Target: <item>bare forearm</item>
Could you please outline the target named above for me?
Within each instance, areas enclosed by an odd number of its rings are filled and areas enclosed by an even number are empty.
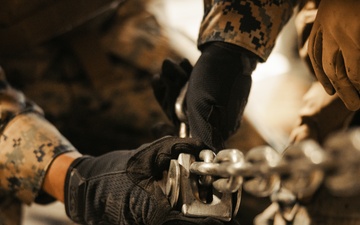
[[[47,173],[44,180],[42,188],[44,191],[58,200],[62,202],[64,202],[64,187],[65,177],[68,169],[71,163],[77,158],[81,156],[82,155],[78,152],[68,152],[70,153],[65,153],[61,155],[54,159],[54,160],[48,169]]]

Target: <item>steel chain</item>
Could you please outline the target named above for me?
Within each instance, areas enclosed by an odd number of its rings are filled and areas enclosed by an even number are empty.
[[[357,178],[360,171],[360,128],[345,132],[341,132],[329,138],[322,147],[316,142],[312,140],[306,140],[288,147],[284,151],[282,155],[268,146],[260,146],[252,149],[244,156],[240,150],[234,149],[226,149],[219,152],[212,161],[202,162],[195,162],[190,165],[190,172],[201,176],[212,177],[214,188],[221,192],[230,193],[238,190],[239,186],[243,185],[245,191],[260,197],[269,196],[278,190],[280,185],[286,188],[296,195],[297,198],[301,198],[311,196],[323,182],[335,196],[345,196],[354,195],[360,192],[360,182]],[[247,178],[244,183],[242,178]]]
[[[340,132],[330,137],[322,147],[316,142],[312,140],[306,140],[288,147],[281,153],[268,146],[261,146],[253,148],[245,155],[238,149],[222,149],[216,156],[212,150],[203,150],[199,156],[200,161],[195,161],[193,156],[186,154],[180,154],[178,160],[171,160],[166,187],[166,193],[173,207],[180,206],[182,212],[187,216],[209,216],[228,221],[236,215],[240,205],[242,189],[253,195],[260,197],[270,197],[273,203],[261,214],[256,217],[254,222],[258,225],[267,224],[271,221],[275,224],[286,224],[290,221],[294,224],[310,224],[310,220],[305,208],[298,203],[298,199],[311,197],[323,183],[334,196],[345,197],[360,194],[360,182],[357,178],[360,173],[360,127],[347,131]],[[191,135],[183,108],[187,85],[184,86],[176,102],[175,111],[181,123],[179,137],[191,137]],[[210,200],[200,197],[205,188],[206,196],[211,196]]]

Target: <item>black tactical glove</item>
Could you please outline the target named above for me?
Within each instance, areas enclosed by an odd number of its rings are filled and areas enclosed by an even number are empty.
[[[190,62],[186,59],[184,59],[178,64],[168,59],[165,59],[162,65],[161,73],[154,76],[153,78],[152,85],[154,94],[158,102],[167,116],[174,124],[176,128],[180,128],[179,127],[180,122],[175,112],[175,104],[181,90],[189,79],[192,70],[192,66]]]
[[[214,42],[203,47],[201,56],[194,67],[190,77],[186,98],[186,111],[190,128],[190,132],[193,137],[200,138],[206,145],[214,150],[220,150],[224,148],[224,142],[229,136],[235,132],[238,127],[245,105],[246,105],[252,82],[251,75],[258,61],[258,57],[252,53],[238,46],[221,42]]]
[[[119,224],[123,225],[144,224],[150,225],[171,224],[223,224],[222,222],[209,218],[189,218],[184,216],[179,212],[172,209],[167,199],[163,193],[156,180],[161,179],[163,171],[169,167],[170,158],[175,158],[182,152],[192,153],[197,156],[200,150],[206,148],[198,139],[182,139],[174,137],[166,137],[149,144],[144,145],[135,150],[129,151],[115,151],[96,158],[92,157],[83,157],[76,160],[68,171],[65,184],[65,206],[67,214],[71,219],[78,223],[85,224]]]

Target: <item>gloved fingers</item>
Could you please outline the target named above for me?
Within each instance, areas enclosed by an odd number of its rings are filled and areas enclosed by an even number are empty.
[[[346,80],[343,80],[343,82],[338,82],[333,85],[338,95],[345,105],[349,110],[354,111],[358,110],[360,107],[360,97],[357,90],[355,88],[350,82],[347,78]]]
[[[322,55],[322,62],[323,70],[327,77],[331,82],[333,87],[340,97],[344,102],[348,108],[354,110],[358,109],[359,97],[357,91],[349,79],[346,72],[343,55],[337,42],[331,35],[324,35],[322,41],[323,48]]]
[[[344,59],[343,52],[339,50],[339,47],[335,40],[329,35],[323,36],[321,29],[320,29],[315,32],[315,36],[309,38],[309,56],[313,66],[317,79],[323,86],[328,94],[334,94],[336,91],[347,107],[349,109],[354,111],[360,108],[360,99],[357,88],[354,85],[350,79],[358,76],[352,73],[352,77],[348,77],[348,68],[357,68],[356,63],[352,63],[352,60],[346,60],[349,61],[348,65],[345,64]],[[353,83],[359,83],[356,79]],[[313,35],[313,30],[311,35]]]
[[[338,78],[337,76],[337,65],[339,68],[342,66],[337,64],[343,64],[343,60],[342,60],[340,55],[338,54],[341,54],[340,48],[336,40],[335,40],[333,36],[332,36],[327,33],[323,33],[319,36],[319,40],[321,37],[320,43],[317,42],[315,43],[321,45],[322,50],[321,55],[321,64],[324,72],[329,79],[331,82],[331,80],[336,82],[336,81],[344,78],[340,76]]]
[[[254,54],[239,46],[232,44],[221,42],[213,42],[203,46],[201,55],[192,71],[186,96],[186,103],[188,119],[192,136],[201,138],[212,150],[219,150],[224,147],[224,143],[237,129],[247,102],[252,82],[251,76],[249,76],[250,71],[254,70],[259,59]]]
[[[137,153],[132,157],[128,161],[126,170],[136,180],[154,177],[156,179],[161,179],[164,170],[168,169],[171,159],[176,159],[180,153],[190,153],[197,157],[201,150],[205,148],[205,146],[199,139],[187,138],[182,138],[176,137],[168,136],[157,140],[153,142],[142,146],[137,149]]]
[[[153,92],[155,96],[158,101],[161,100],[166,92],[166,86],[162,79],[161,80],[160,74],[157,74],[152,77],[151,83],[153,90]]]
[[[162,73],[154,75],[152,79],[152,86],[155,94],[157,98],[159,98],[165,94],[167,88],[171,89],[173,87],[178,87],[179,90],[174,93],[175,94],[179,92],[181,88],[186,82],[188,79],[192,69],[190,62],[186,59],[185,59],[179,63],[181,64],[178,65],[172,61],[166,58],[163,62],[161,72]],[[175,90],[171,90],[169,91],[173,91]]]
[[[348,41],[341,46],[343,50],[342,49],[342,53],[344,61],[344,69],[349,79],[358,92],[360,91],[360,46],[356,46],[356,43],[351,40],[349,37]]]
[[[179,90],[178,92],[174,86],[176,85],[175,81],[174,81],[170,79],[174,79],[169,77],[176,76],[176,75],[171,72],[167,69],[166,63],[164,61],[163,66],[162,72],[163,73],[154,75],[151,82],[152,87],[154,96],[163,110],[166,114],[167,116],[175,125],[178,124],[178,121],[175,114],[175,99],[178,94]],[[172,76],[169,75],[171,74]]]
[[[179,138],[175,144],[174,144],[168,152],[167,150],[163,151],[158,154],[155,162],[158,168],[162,171],[168,169],[169,164],[171,159],[177,159],[178,157],[181,153],[185,153],[190,154],[198,158],[200,151],[206,149],[205,145],[200,139],[196,138]]]
[[[163,79],[165,83],[170,84],[174,86],[180,86],[180,89],[188,79],[190,74],[185,71],[182,66],[185,66],[183,67],[187,69],[188,66],[185,60],[181,62],[184,65],[179,65],[172,61],[168,59],[165,59],[162,65],[162,68],[161,79]]]
[[[187,79],[188,79],[192,71],[193,67],[193,66],[188,59],[184,58],[180,63],[181,64],[179,64],[182,69],[184,70],[187,75]]]
[[[341,51],[337,51],[339,52],[336,54],[335,65],[335,69],[334,73],[329,73],[329,78],[333,83],[333,85],[338,95],[342,100],[348,109],[354,111],[358,110],[360,107],[360,98],[358,90],[356,88],[348,76],[345,65],[343,55]]]
[[[180,122],[175,112],[175,104],[181,90],[189,79],[192,70],[192,66],[190,62],[186,59],[184,59],[178,64],[169,59],[164,59],[162,66],[161,73],[154,76],[152,80],[152,86],[154,95],[156,99],[167,116],[174,124],[175,126],[179,126]]]
[[[309,57],[313,67],[316,76],[318,80],[323,86],[327,93],[331,95],[335,93],[335,90],[330,81],[326,75],[323,68],[323,36],[322,31],[317,23],[315,22],[309,37],[308,51]]]
[[[324,87],[327,93],[332,95],[336,91],[347,107],[351,110],[356,110],[360,108],[360,100],[358,92],[347,76],[347,73],[342,52],[340,48],[332,36],[323,34],[320,28],[316,33],[314,37],[310,37],[309,42],[309,57],[312,62],[316,77],[319,81]]]
[[[202,150],[206,148],[205,144],[199,139],[197,138],[181,138],[179,142],[174,145],[171,151],[171,157],[176,157],[181,153],[187,153],[192,154],[196,156],[198,156],[198,153]]]

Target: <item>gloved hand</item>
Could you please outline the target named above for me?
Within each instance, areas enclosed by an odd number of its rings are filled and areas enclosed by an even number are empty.
[[[355,113],[347,109],[341,99],[336,95],[331,96],[326,93],[319,82],[315,82],[304,96],[304,104],[300,110],[299,117],[299,121],[295,128],[292,131],[290,135],[290,143],[297,143],[306,139],[312,139],[320,143],[323,143],[331,133],[338,131],[348,126]]]
[[[131,151],[115,151],[96,158],[92,157],[85,157],[75,160],[68,172],[65,184],[65,206],[67,214],[71,219],[78,223],[85,224],[145,224],[149,225],[172,224],[223,224],[222,222],[209,218],[189,218],[185,217],[179,212],[171,209],[170,205],[157,182],[162,177],[163,171],[169,167],[170,158],[175,158],[182,152],[191,153],[197,155],[205,146],[197,139],[170,137],[168,136]]]
[[[175,104],[181,90],[185,85],[189,78],[193,67],[190,62],[186,59],[184,59],[178,64],[168,59],[165,59],[162,65],[161,73],[154,76],[152,82],[153,91],[156,98],[158,102],[169,119],[172,121],[176,128],[180,128],[179,127],[180,122],[175,112]]]
[[[360,5],[360,1],[356,0],[321,0],[313,27],[309,39],[308,53],[314,69],[317,79],[321,82],[328,94],[333,94],[337,92],[339,96],[344,102],[347,108],[351,110],[358,110],[360,107],[360,97],[359,95],[360,87],[360,15],[359,11]]]
[[[230,135],[234,133],[238,127],[245,105],[246,105],[252,82],[251,75],[256,66],[258,61],[258,57],[246,50],[238,46],[222,42],[212,42],[204,47],[200,57],[192,71],[186,96],[186,112],[192,137],[200,138],[210,148],[214,150],[220,150],[224,148],[224,143]]]

